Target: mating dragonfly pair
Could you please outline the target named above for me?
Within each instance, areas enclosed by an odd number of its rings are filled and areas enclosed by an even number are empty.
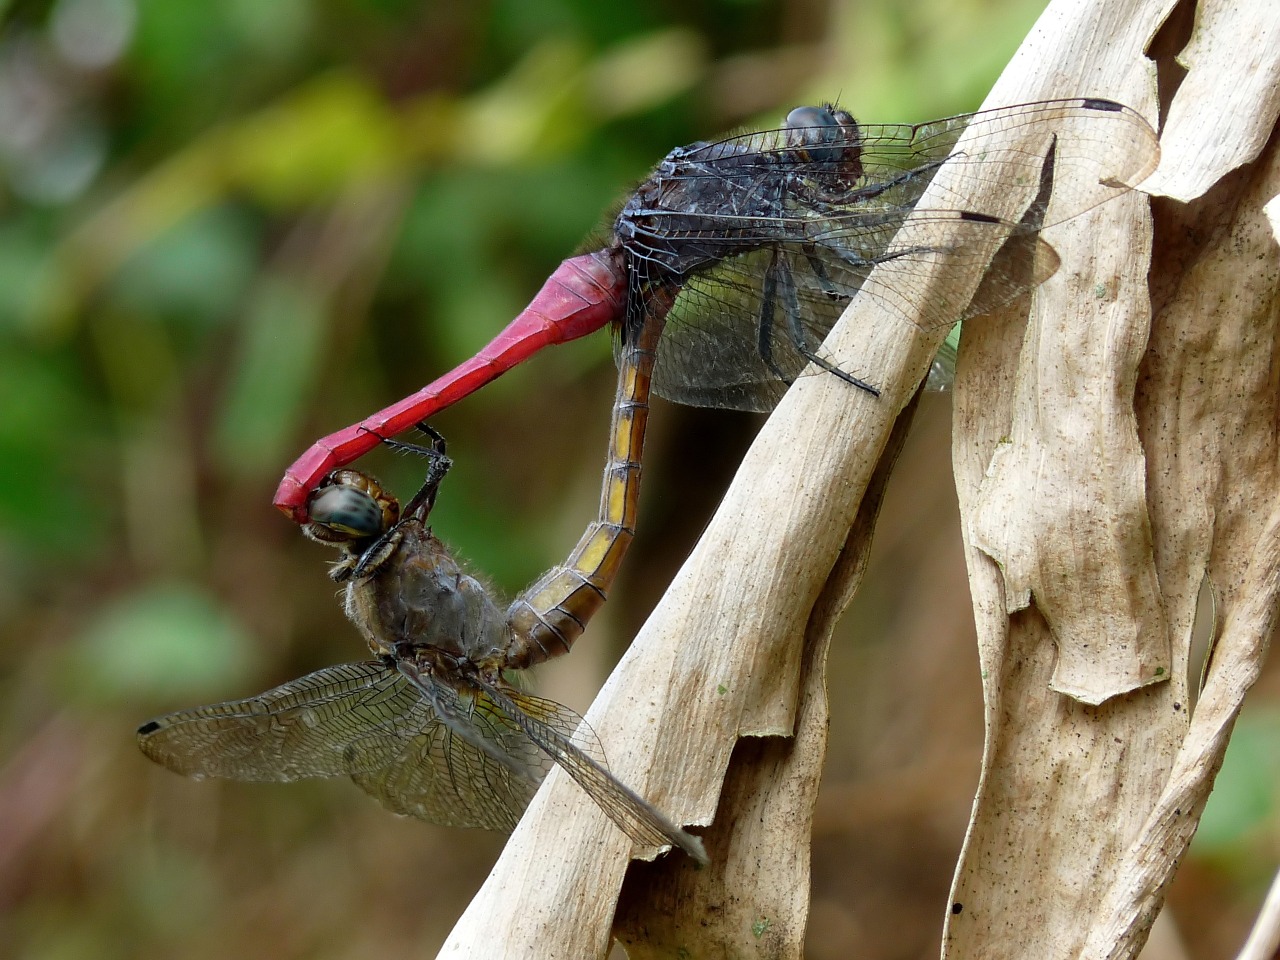
[[[1051,191],[1058,223],[1123,193],[1154,170],[1159,155],[1155,132],[1135,111],[1106,99],[1073,99],[1020,105],[918,125],[865,126],[834,106],[797,108],[779,129],[674,149],[623,205],[606,248],[564,261],[525,310],[475,357],[398,404],[317,442],[287,470],[274,502],[313,538],[337,545],[344,555],[334,575],[347,584],[347,611],[369,643],[376,659],[330,667],[253,698],[171,714],[140,727],[139,740],[146,755],[183,774],[257,780],[348,775],[390,809],[441,823],[510,829],[552,761],[561,764],[631,838],[650,845],[673,844],[704,860],[701,844],[610,775],[592,733],[565,707],[518,692],[502,675],[568,651],[605,598],[634,533],[649,392],[696,405],[767,411],[806,369],[830,371],[870,398],[878,394],[870,372],[847,370],[822,353],[821,341],[854,296],[872,297],[925,328],[948,325],[1007,303],[1057,270],[1057,255],[1039,236],[1045,209],[1014,223],[963,206],[964,197],[1001,178]],[[425,523],[448,462],[437,443],[427,482],[400,518],[394,500],[366,475],[338,468],[457,401],[546,346],[583,336],[607,325],[615,332],[619,375],[600,512],[564,564],[550,570],[502,613],[481,586],[459,568]],[[986,269],[980,293],[964,308],[925,302],[923,292],[877,284],[875,267],[894,260],[903,277],[941,253]]]

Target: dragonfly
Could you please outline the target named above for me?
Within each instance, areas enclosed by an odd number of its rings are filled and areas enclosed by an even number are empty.
[[[306,523],[315,486],[334,469],[349,464],[383,441],[450,406],[548,346],[573,340],[608,326],[615,336],[618,377],[600,510],[566,560],[520,597],[508,616],[547,651],[568,649],[603,602],[635,531],[636,507],[650,393],[692,405],[768,411],[802,372],[827,371],[869,397],[879,393],[872,373],[846,369],[822,352],[821,342],[855,295],[871,298],[926,330],[946,326],[1001,306],[1054,273],[1059,258],[1038,232],[1126,192],[1155,169],[1160,154],[1156,134],[1139,113],[1109,99],[1079,98],[1022,104],[919,124],[863,125],[835,104],[795,108],[777,129],[684,146],[671,151],[621,206],[603,248],[564,260],[525,309],[479,353],[410,396],[315,443],[287,469],[273,503],[298,523]],[[924,276],[924,265],[940,254],[987,269],[978,293],[966,306],[930,301],[923,293],[878,282],[876,268],[894,261],[898,277]],[[994,184],[1047,184],[1057,219],[1008,221],[965,206],[966,198]]]
[[[404,507],[374,478],[354,470],[336,470],[316,492],[304,532],[314,540],[337,547],[340,557],[329,575],[345,587],[345,612],[368,643],[373,658],[327,667],[250,698],[178,711],[146,722],[136,732],[141,751],[152,760],[187,777],[256,781],[292,781],[304,778],[347,776],[391,811],[445,825],[511,831],[551,766],[558,763],[632,840],[650,849],[674,845],[704,864],[708,861],[700,839],[677,826],[609,771],[598,739],[582,718],[564,705],[523,692],[508,679],[507,671],[538,661],[538,652],[511,626],[486,588],[460,567],[426,522],[449,463],[441,437],[428,449],[400,443],[430,456],[426,483]]]

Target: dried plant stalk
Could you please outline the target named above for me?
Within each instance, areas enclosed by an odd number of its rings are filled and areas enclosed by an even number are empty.
[[[1280,872],[1278,872],[1269,889],[1257,921],[1241,951],[1236,960],[1273,960],[1280,947]]]
[[[804,635],[799,698],[792,737],[749,738],[738,743],[726,775],[715,820],[705,836],[715,868],[698,870],[686,859],[666,859],[650,864],[632,864],[620,898],[613,931],[633,960],[666,958],[697,946],[704,953],[737,957],[800,957],[809,897],[810,844],[813,812],[827,746],[826,658],[834,626],[856,589],[864,572],[883,495],[917,408],[914,402],[902,412],[868,487],[847,540],[814,607]]]

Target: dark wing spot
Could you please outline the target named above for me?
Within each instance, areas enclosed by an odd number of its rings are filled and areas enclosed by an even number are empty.
[[[990,215],[972,211],[960,211],[959,215],[961,220],[984,223],[1000,223],[999,218]]]
[[[1112,100],[1096,98],[1087,98],[1082,101],[1082,106],[1086,109],[1090,109],[1107,112],[1120,112],[1124,109],[1122,105]]]

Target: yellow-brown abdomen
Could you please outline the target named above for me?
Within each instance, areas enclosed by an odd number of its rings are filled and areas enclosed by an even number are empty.
[[[565,563],[549,570],[514,601],[506,613],[516,641],[510,665],[515,668],[526,667],[568,651],[605,600],[634,534],[637,516],[643,446],[649,411],[648,401],[656,347],[662,324],[652,321],[643,327],[634,341],[626,347],[619,360],[619,377],[598,517],[587,529]]]

